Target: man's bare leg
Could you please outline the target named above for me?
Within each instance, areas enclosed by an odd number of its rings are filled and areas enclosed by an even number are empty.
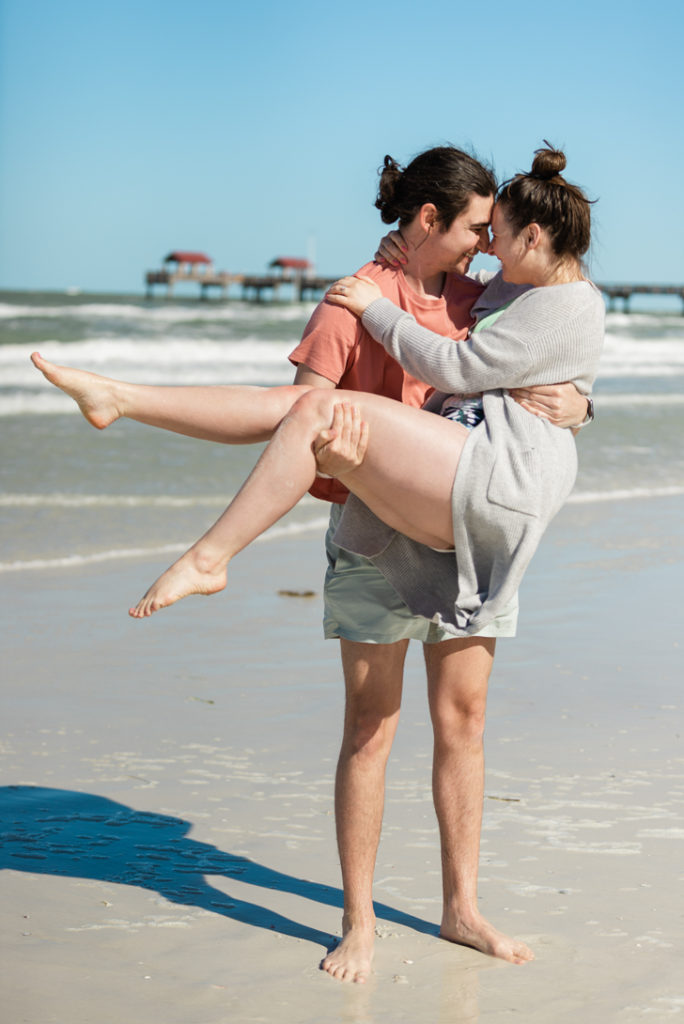
[[[480,914],[477,904],[478,871],[484,792],[484,758],[483,741],[488,681],[494,656],[495,640],[475,637],[462,640],[455,639],[424,646],[430,707],[434,733],[433,794],[440,832],[443,886],[443,914],[440,935],[447,940],[472,947],[484,953],[521,965],[535,956],[525,944],[498,931]]]
[[[298,398],[309,388],[295,385],[278,388],[265,388],[242,386],[184,386],[172,387],[132,384],[71,367],[60,366],[45,359],[37,352],[30,356],[35,366],[54,385],[63,391],[76,402],[87,421],[98,429],[104,429],[119,418],[126,418],[152,426],[200,439],[232,444],[246,444],[269,440],[277,426]]]
[[[408,641],[385,645],[357,643],[341,639],[341,649],[346,691],[346,702],[343,739],[337,768],[335,806],[338,845],[343,879],[344,905],[341,942],[322,962],[322,968],[338,980],[364,983],[370,973],[373,954],[375,922],[372,898],[373,876],[382,823],[385,769],[399,718],[404,664]]]

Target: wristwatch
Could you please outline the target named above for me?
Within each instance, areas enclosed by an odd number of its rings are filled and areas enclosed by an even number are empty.
[[[578,423],[578,427],[582,427],[594,421],[595,412],[593,398],[589,396],[586,396],[587,404],[587,412],[585,417],[583,421],[579,425]]]

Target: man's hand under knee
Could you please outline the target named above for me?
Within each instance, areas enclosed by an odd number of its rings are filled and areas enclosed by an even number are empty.
[[[368,425],[361,420],[360,408],[341,402],[335,406],[331,427],[320,433],[314,442],[314,452],[316,459],[318,476],[341,478],[361,465],[365,456],[368,442]]]

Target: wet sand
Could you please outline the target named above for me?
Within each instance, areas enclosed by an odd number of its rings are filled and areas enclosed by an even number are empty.
[[[378,936],[374,977],[366,987],[337,984],[317,967],[339,930],[341,897],[332,812],[333,774],[341,723],[342,697],[336,645],[320,639],[322,539],[314,535],[257,545],[234,562],[230,590],[217,598],[189,600],[142,623],[130,620],[125,611],[163,566],[134,560],[88,568],[0,575],[5,624],[0,761],[2,832],[0,1000],[7,1023],[251,1024],[255,1022],[390,1024],[402,1021],[550,1023],[665,1020],[684,1013],[682,890],[684,886],[684,720],[681,697],[684,587],[684,501],[675,498],[567,507],[550,530],[524,584],[519,639],[500,642],[488,709],[486,792],[480,891],[482,911],[501,929],[521,936],[538,954],[534,964],[515,968],[437,939],[440,897],[439,850],[430,793],[431,743],[420,648],[410,651],[402,721],[389,770],[385,823],[376,876]],[[315,591],[314,597],[282,596],[278,590]]]

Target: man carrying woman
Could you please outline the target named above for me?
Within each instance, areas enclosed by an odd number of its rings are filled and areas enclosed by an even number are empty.
[[[345,980],[363,981],[370,970],[373,940],[372,877],[382,817],[384,770],[398,720],[404,658],[410,637],[424,640],[430,707],[435,736],[433,787],[441,837],[444,895],[441,935],[516,963],[532,957],[525,945],[498,932],[479,914],[476,898],[483,788],[482,738],[488,679],[497,635],[512,635],[515,627],[515,592],[484,629],[456,636],[447,616],[440,626],[410,612],[371,562],[340,551],[329,537],[330,574],[326,587],[327,633],[340,636],[347,694],[344,735],[337,776],[336,811],[345,896],[342,943],[322,962],[328,973]],[[295,437],[295,462],[302,454],[307,466],[297,474],[297,487],[313,482],[312,445],[330,425],[335,401],[330,389],[350,385],[419,405],[428,390],[402,372],[380,346],[363,335],[352,315],[328,305],[320,307],[293,358],[299,364],[296,383],[318,388],[287,414],[302,392],[279,388],[256,414],[254,389],[145,389],[62,371],[36,360],[48,377],[75,397],[89,420],[101,427],[121,415],[196,436],[233,442],[267,439],[284,417],[277,444]],[[392,164],[385,168],[379,202],[387,223],[399,219],[409,252],[404,270],[374,268],[370,271],[387,295],[429,327],[453,339],[463,338],[471,321],[467,311],[479,288],[464,276],[475,252],[488,246],[487,228],[495,187],[491,174],[466,155],[446,147],[425,153],[402,172]],[[454,540],[450,495],[460,452],[466,448],[467,431],[456,423],[374,399],[361,412],[371,426],[368,458],[344,478],[371,505],[397,493],[390,509],[376,505],[376,512],[428,547],[450,547]],[[513,234],[521,252],[515,256],[532,279],[514,271],[512,282],[545,286],[538,273],[562,272],[560,283],[579,283],[577,250],[559,257],[549,246],[549,228],[532,240]],[[181,594],[164,578],[134,612],[142,616]],[[577,424],[586,416],[586,400],[568,387],[571,396],[563,425]],[[526,376],[502,378],[500,383],[534,383],[534,365]],[[322,470],[334,455],[335,441],[320,456]],[[265,459],[256,477],[280,471]],[[397,472],[397,449],[409,463],[408,472]],[[231,545],[248,541],[251,527],[238,538],[233,525]],[[279,460],[292,485],[294,462]],[[552,382],[545,367],[538,381]],[[544,429],[564,435],[544,419]],[[357,607],[372,587],[373,599]],[[570,366],[579,379],[585,367]],[[333,356],[322,349],[328,337]],[[255,478],[241,495],[243,505]]]

